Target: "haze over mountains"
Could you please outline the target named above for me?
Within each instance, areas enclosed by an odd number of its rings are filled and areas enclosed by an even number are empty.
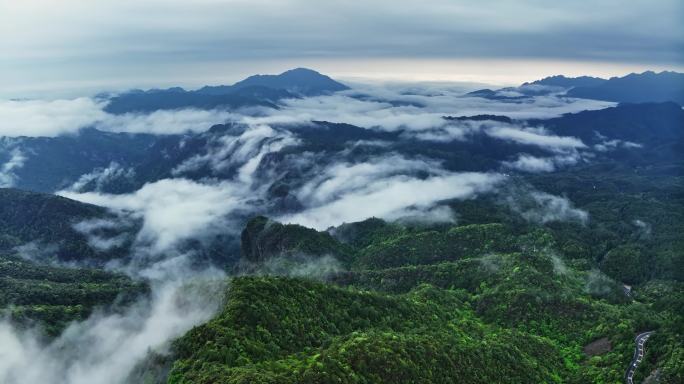
[[[312,70],[300,68],[290,70],[278,75],[255,75],[238,82],[231,86],[206,86],[194,91],[188,91],[177,87],[164,90],[132,91],[115,96],[110,100],[105,108],[107,112],[118,114],[132,112],[141,112],[167,109],[192,108],[210,109],[218,107],[229,107],[233,108],[258,105],[275,107],[279,100],[304,96],[318,96],[348,89],[348,87]]]
[[[229,86],[206,86],[194,91],[187,91],[179,87],[162,90],[136,90],[123,93],[110,99],[104,111],[118,114],[132,112],[148,112],[156,110],[189,108],[212,109],[220,106],[234,108],[250,106],[264,106],[275,107],[279,100],[307,96],[329,95],[335,92],[349,90],[347,86],[309,69],[297,68],[278,75],[255,75]],[[518,89],[506,89],[530,95],[555,91],[567,91],[566,96],[620,102],[659,102],[672,101],[683,105],[682,87],[684,83],[684,74],[673,72],[656,73],[649,71],[643,73],[605,79],[585,76],[574,78],[558,75],[523,84]]]
[[[331,1],[273,0],[20,0],[0,3],[0,384],[521,384],[684,384],[684,3],[680,0],[578,0],[559,2],[532,0]]]
[[[656,102],[673,101],[679,103],[680,105],[684,104],[684,74],[673,72],[666,72],[656,73],[649,71],[641,74],[631,74],[621,78],[612,78],[602,83],[593,86],[581,85],[577,85],[568,92],[568,96],[590,98],[622,102]]]
[[[105,192],[130,192],[140,187],[146,182],[171,177],[174,169],[199,152],[208,151],[208,146],[230,132],[237,134],[245,127],[208,129],[212,124],[241,118],[222,112],[214,112],[217,108],[237,110],[252,107],[265,109],[248,113],[250,122],[272,121],[268,114],[292,115],[275,124],[291,130],[292,122],[305,113],[313,121],[320,118],[307,110],[305,96],[320,97],[321,108],[336,108],[334,92],[348,90],[346,86],[311,70],[295,69],[276,76],[259,75],[248,78],[232,86],[207,86],[195,91],[176,89],[127,92],[110,98],[102,109],[116,113],[139,113],[114,124],[97,120],[79,122],[85,129],[74,126],[77,135],[4,139],[6,169],[13,158],[21,160],[5,172],[7,180],[4,184],[44,192],[55,192],[79,181],[78,188],[85,191],[95,189]],[[531,143],[508,139],[508,143],[488,143],[497,136],[487,133],[492,131],[458,127],[455,120],[441,119],[452,112],[447,105],[430,108],[423,100],[449,100],[455,105],[466,103],[472,115],[485,113],[510,115],[512,108],[521,110],[508,125],[544,125],[560,135],[577,136],[586,144],[601,145],[601,135],[613,140],[636,143],[655,140],[675,151],[679,148],[676,124],[682,111],[674,106],[622,106],[614,112],[610,109],[592,114],[580,113],[575,116],[561,116],[567,109],[551,112],[556,105],[525,116],[528,102],[536,95],[548,95],[549,87],[558,94],[558,86],[567,92],[580,91],[622,79],[572,78],[556,76],[524,84],[516,90],[492,91],[484,97],[502,102],[477,105],[457,95],[440,95],[433,98],[407,94],[380,94],[369,100],[367,95],[352,93],[344,97],[367,111],[369,118],[354,123],[365,129],[316,123],[330,128],[310,140],[332,143],[341,140],[380,140],[401,141],[408,136],[414,136],[413,145],[432,146],[439,140],[441,146],[459,147],[504,161],[507,157],[496,146],[522,146],[518,151]],[[645,101],[662,102],[659,96],[649,99],[649,95],[667,91],[648,91],[677,86],[671,80],[682,74],[669,73],[655,74],[648,72],[641,75],[628,75],[630,89],[622,89],[621,94],[640,94]],[[638,120],[659,119],[661,132],[645,131]],[[154,113],[143,119],[142,111],[152,112],[165,109],[180,110],[160,117],[156,123]],[[330,123],[345,123],[346,111],[339,111],[329,115]],[[142,132],[132,134],[102,131],[118,129],[120,124],[125,131],[138,124]],[[460,140],[466,136],[478,137],[482,134],[488,145],[480,144],[477,150],[471,147],[478,141]],[[195,121],[189,107],[213,111]],[[492,165],[480,166],[475,162],[468,165],[467,170],[483,170]],[[208,170],[196,170],[192,177],[198,179],[207,176]],[[433,126],[424,129],[417,120],[426,117]],[[254,87],[261,89],[247,95],[241,92]],[[171,130],[169,124],[178,125],[172,120],[180,120],[182,125]],[[381,125],[388,119],[395,119],[391,127]],[[596,108],[582,103],[575,109]],[[373,113],[385,113],[391,115],[373,118]],[[474,124],[465,117],[459,125]],[[306,137],[317,132],[308,130],[301,133]],[[559,116],[547,122],[538,118]],[[468,94],[479,97],[482,90]],[[528,87],[543,86],[531,92]],[[478,125],[485,126],[490,119],[486,119]],[[677,102],[676,93],[669,101]],[[554,127],[559,125],[568,126],[560,130]],[[182,122],[186,114],[190,116],[187,122]],[[166,133],[162,137],[150,133]],[[651,155],[658,157],[659,149]],[[609,104],[595,104],[602,108]]]
[[[524,84],[517,88],[505,88],[496,92],[489,90],[474,91],[472,95],[481,95],[492,98],[515,98],[524,95],[530,95],[557,92],[573,97],[619,102],[641,103],[648,102],[662,102],[671,101],[680,104],[684,104],[684,95],[681,91],[684,87],[684,74],[666,71],[658,73],[647,71],[640,74],[633,73],[622,77],[614,77],[606,79],[584,76],[573,78],[560,75],[550,77]]]
[[[508,88],[472,91],[449,85],[347,85],[309,69],[297,68],[278,75],[256,75],[231,85],[187,89],[142,90],[71,100],[17,100],[0,104],[7,118],[0,125],[0,301],[7,319],[0,323],[0,343],[13,346],[0,354],[0,382],[9,383],[134,383],[452,382],[455,376],[467,383],[518,382],[616,382],[622,380],[633,351],[634,333],[655,329],[648,358],[637,370],[640,378],[655,374],[662,383],[676,383],[682,376],[684,234],[684,120],[682,74],[646,72],[608,79],[554,76]]]

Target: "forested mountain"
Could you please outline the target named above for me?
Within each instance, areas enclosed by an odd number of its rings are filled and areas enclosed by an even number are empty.
[[[256,218],[243,231],[243,253],[254,263],[253,249],[300,264],[296,255],[303,253],[313,257],[303,263],[330,262],[324,255],[337,254],[346,266],[346,272],[329,271],[320,277],[344,289],[294,278],[240,277],[232,281],[224,309],[214,320],[193,330],[174,344],[173,365],[169,378],[170,383],[320,382],[333,379],[343,382],[384,382],[395,379],[408,382],[446,382],[456,376],[469,383],[510,382],[614,382],[622,379],[624,363],[632,354],[632,333],[657,328],[662,336],[657,358],[668,361],[662,375],[664,382],[675,382],[681,373],[675,366],[682,346],[676,340],[681,320],[674,307],[652,306],[651,287],[645,287],[638,301],[626,294],[621,284],[601,273],[591,259],[571,259],[560,249],[565,236],[537,228],[523,229],[497,224],[475,224],[442,228],[406,227],[373,219],[332,230],[333,235],[341,240],[336,243],[330,235],[291,225],[265,224],[266,218]],[[593,351],[591,345],[595,340],[605,340],[608,350]]]
[[[684,1],[402,0],[398,1],[98,0],[0,0],[0,384],[684,384],[684,17]]]
[[[56,267],[28,261],[2,253],[0,257],[0,312],[24,329],[37,325],[50,337],[58,336],[72,321],[87,319],[94,309],[105,307],[124,307],[140,295],[147,293],[148,289],[144,282],[136,282],[126,276],[95,269]]]
[[[172,177],[182,164],[197,156],[210,156],[224,139],[239,142],[249,127],[244,124],[230,123],[215,126],[205,132],[180,134],[154,135],[143,133],[114,133],[86,128],[76,135],[53,137],[21,137],[13,139],[6,147],[26,154],[22,167],[13,171],[16,187],[43,192],[54,192],[76,186],[79,191],[97,191],[119,193],[134,191],[146,183]],[[647,103],[643,104],[622,104],[612,108],[568,114],[553,119],[503,120],[495,116],[445,116],[443,121],[483,127],[496,123],[506,126],[517,124],[542,127],[558,135],[580,138],[586,145],[597,149],[596,154],[606,161],[633,162],[652,165],[661,162],[677,164],[684,142],[684,111],[675,103]],[[409,131],[384,132],[346,124],[317,121],[305,124],[274,126],[280,132],[291,132],[300,140],[291,144],[291,152],[310,152],[332,155],[352,142],[381,140],[389,147],[365,149],[366,153],[352,153],[348,155],[359,158],[390,149],[415,156],[423,156],[444,161],[445,166],[451,170],[478,171],[490,169],[502,161],[510,160],[522,151],[531,155],[542,156],[549,152],[532,142],[499,139],[486,134],[484,129],[474,129],[468,140],[446,137],[437,141],[414,138]],[[226,166],[219,170],[213,169],[207,164],[182,173],[185,177],[195,179],[207,177],[230,178],[243,162],[230,163],[230,156],[225,157]],[[266,155],[278,161],[276,153]]]
[[[19,151],[25,159],[22,163],[22,167],[14,171],[16,179],[13,185],[22,189],[44,192],[53,192],[68,187],[79,179],[83,175],[89,174],[95,169],[105,169],[115,163],[121,174],[125,174],[126,167],[142,161],[150,155],[149,148],[160,139],[154,135],[104,132],[93,128],[81,129],[76,135],[63,135],[55,137],[18,137],[5,141],[4,154],[11,157],[11,151]],[[122,178],[118,183],[126,182]],[[115,176],[119,173],[115,172],[111,176]],[[111,187],[115,189],[122,187]]]
[[[73,372],[102,372],[113,366],[108,356],[116,356],[116,383],[451,383],[455,378],[464,383],[621,383],[634,352],[637,333],[653,332],[635,378],[671,384],[684,381],[684,317],[684,111],[676,101],[659,100],[651,83],[645,85],[648,103],[616,103],[568,97],[573,90],[604,87],[615,79],[551,77],[513,88],[466,93],[449,88],[349,89],[331,78],[303,68],[277,75],[257,75],[231,86],[129,92],[95,101],[98,119],[66,133],[14,135],[0,138],[0,185],[13,187],[0,189],[0,305],[6,320],[0,323],[0,335],[22,349],[6,370],[11,384],[36,381],[31,372],[48,372],[46,382],[74,383]]]
[[[113,249],[103,252],[91,246],[85,232],[79,229],[78,223],[96,223],[114,217],[105,208],[79,202],[53,195],[29,192],[15,189],[0,189],[0,251],[18,250],[29,258],[34,258],[38,261],[46,262],[59,260],[64,261],[109,259],[118,253]],[[122,232],[121,228],[105,228],[100,229],[120,237]],[[122,250],[118,251],[120,257]]]

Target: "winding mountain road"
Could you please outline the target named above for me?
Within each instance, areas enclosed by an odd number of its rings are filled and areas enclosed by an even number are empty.
[[[635,339],[636,346],[634,355],[629,367],[626,373],[626,384],[633,384],[633,377],[635,373],[636,369],[638,365],[642,360],[644,356],[645,350],[645,343],[653,332],[654,331],[648,331],[637,335]]]

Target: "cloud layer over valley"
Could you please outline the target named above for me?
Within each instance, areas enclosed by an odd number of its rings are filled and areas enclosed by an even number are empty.
[[[611,382],[628,333],[646,325],[671,345],[669,308],[626,302],[620,283],[634,284],[636,301],[652,301],[648,279],[678,278],[679,248],[677,210],[684,114],[682,93],[684,58],[683,0],[579,0],[553,3],[536,0],[490,0],[486,6],[465,0],[400,1],[210,0],[0,0],[0,271],[0,384],[139,384],[206,381],[326,380],[334,366],[341,375],[368,382],[387,373],[354,364],[362,354],[379,361],[405,348],[396,370],[437,382],[456,373],[491,382],[504,375],[512,382]],[[448,367],[425,375],[418,346],[447,362],[458,349],[466,358],[482,356],[480,343],[495,347],[478,365],[442,364]],[[579,354],[588,336],[610,340],[615,348],[599,359]],[[339,288],[263,275],[310,279],[351,286]],[[573,324],[548,320],[573,311]],[[321,322],[310,316],[311,309],[327,312]]]
[[[411,131],[430,131],[445,126],[442,116],[449,115],[466,116],[483,114],[504,115],[515,119],[548,118],[579,111],[605,108],[615,103],[582,99],[572,99],[551,95],[537,96],[521,101],[499,101],[473,97],[465,97],[462,90],[455,90],[448,87],[418,89],[414,87],[364,86],[363,88],[342,92],[332,95],[283,100],[280,108],[212,109],[208,110],[191,108],[172,110],[161,110],[145,113],[109,114],[102,109],[108,104],[104,99],[83,98],[55,100],[0,100],[0,136],[11,137],[24,136],[35,137],[39,136],[52,137],[64,134],[74,134],[83,128],[92,127],[105,131],[138,133],[169,134],[204,131],[213,125],[230,121],[244,122],[250,124],[303,124],[318,120],[345,123],[363,127],[394,131],[404,129]]]
[[[100,310],[86,321],[74,323],[58,338],[46,343],[32,330],[18,330],[7,322],[0,322],[0,344],[12,346],[0,352],[0,381],[10,384],[30,382],[121,384],[149,350],[163,352],[170,341],[213,315],[222,296],[225,273],[215,268],[202,252],[219,249],[224,262],[238,260],[237,242],[245,222],[256,214],[321,230],[373,217],[411,223],[457,223],[459,201],[491,196],[520,218],[537,225],[559,221],[587,224],[591,215],[568,198],[532,188],[509,188],[521,178],[519,172],[553,172],[584,163],[617,150],[640,150],[639,143],[597,136],[593,140],[557,133],[543,120],[569,113],[613,107],[615,103],[565,98],[554,93],[511,100],[494,100],[466,95],[449,87],[359,87],[329,95],[281,100],[277,109],[263,106],[233,109],[187,109],[121,114],[105,113],[106,101],[85,98],[70,100],[0,102],[0,112],[7,117],[0,125],[0,186],[17,185],[25,168],[35,170],[78,153],[83,162],[98,161],[57,178],[49,187],[63,197],[107,208],[111,216],[72,223],[74,230],[87,237],[90,246],[99,250],[126,248],[126,256],[106,263],[106,267],[150,283],[151,293],[120,311]],[[276,259],[257,272],[309,277],[326,275],[343,268],[333,257],[310,261],[305,254],[297,267]],[[122,151],[109,158],[103,149],[91,154],[88,146],[80,146],[80,139],[107,148],[119,145]]]
[[[94,127],[104,131],[119,132],[165,134],[171,134],[205,130],[212,125],[226,121],[230,118],[231,114],[225,111],[190,109],[174,111],[157,111],[146,114],[134,114],[112,115],[102,110],[107,103],[91,98],[83,97],[75,99],[47,100],[0,100],[0,114],[3,118],[0,124],[0,136],[9,137],[27,136],[32,137],[53,137],[65,134],[75,134],[83,128]]]

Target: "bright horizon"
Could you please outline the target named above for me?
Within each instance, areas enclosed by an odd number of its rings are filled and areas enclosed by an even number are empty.
[[[307,67],[341,80],[471,82],[499,85],[514,85],[556,74],[608,77],[649,70],[684,71],[684,4],[677,0],[659,0],[657,6],[650,0],[635,0],[628,2],[578,0],[551,4],[534,0],[492,0],[486,7],[464,0],[435,0],[431,2],[375,0],[362,3],[330,1],[313,4],[305,0],[198,0],[191,2],[176,0],[101,0],[94,2],[79,0],[25,0],[0,2],[0,98],[49,98],[83,96],[103,91],[176,86],[194,88],[209,84],[229,84],[256,73],[278,73],[296,67]]]
[[[229,85],[254,74],[276,74],[299,67],[309,68],[351,85],[355,83],[445,83],[450,83],[471,89],[476,89],[486,86],[513,86],[555,75],[564,75],[569,77],[588,76],[607,78],[648,71],[684,71],[684,67],[676,66],[639,64],[621,64],[601,62],[582,62],[527,60],[502,60],[492,59],[482,60],[434,59],[416,60],[394,59],[326,60],[293,60],[276,63],[266,62],[209,64],[198,64],[198,73],[179,75],[172,70],[150,78],[131,76],[113,77],[106,80],[84,79],[65,79],[28,85],[8,84],[0,90],[0,99],[28,98],[33,99],[69,98],[94,95],[101,92],[113,92],[139,88],[143,89],[164,88],[179,86],[188,89],[195,89],[207,85]]]

